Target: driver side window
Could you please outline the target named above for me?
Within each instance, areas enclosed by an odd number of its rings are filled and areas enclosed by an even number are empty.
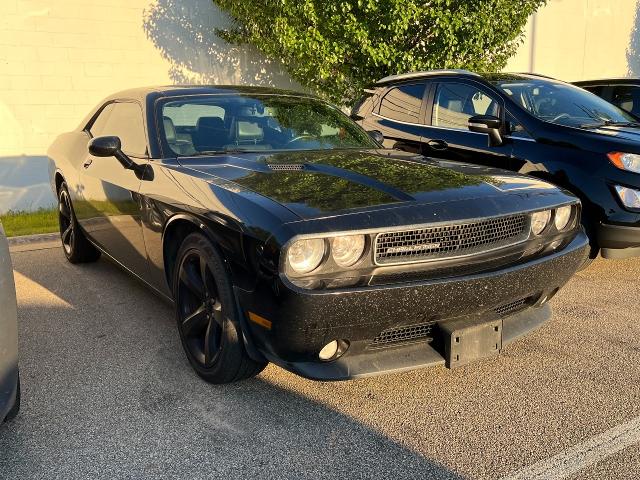
[[[485,92],[474,86],[466,84],[448,82],[439,84],[437,90],[433,108],[432,121],[432,125],[445,128],[464,130],[468,130],[468,119],[476,115],[490,115],[500,117],[500,110],[499,103]]]

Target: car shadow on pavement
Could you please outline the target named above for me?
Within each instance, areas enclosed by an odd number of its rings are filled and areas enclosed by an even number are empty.
[[[343,478],[405,478],[462,479],[459,475],[351,417],[307,397],[287,386],[297,378],[272,366],[257,378],[223,387],[206,384],[193,373],[182,352],[171,308],[111,263],[103,260],[93,265],[71,266],[62,260],[50,261],[51,255],[62,256],[58,250],[14,254],[19,304],[21,373],[23,380],[24,403],[20,417],[0,430],[0,478]],[[278,386],[269,378],[278,376]]]

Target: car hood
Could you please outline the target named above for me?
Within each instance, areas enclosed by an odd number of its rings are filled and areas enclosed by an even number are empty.
[[[606,125],[602,127],[582,129],[583,130],[597,134],[606,136],[613,140],[623,140],[640,143],[640,128],[634,127],[610,125]]]
[[[413,154],[390,150],[331,150],[219,155],[208,157],[179,158],[182,166],[203,177],[210,176],[229,181],[231,185],[257,193],[281,204],[303,219],[323,217],[339,214],[367,211],[410,204],[420,204],[512,196],[532,196],[559,190],[546,182],[505,171],[461,163],[435,160]]]

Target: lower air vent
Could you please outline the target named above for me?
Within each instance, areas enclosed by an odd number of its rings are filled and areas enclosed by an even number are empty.
[[[525,309],[530,305],[531,298],[527,297],[492,309],[502,317],[505,317]]]
[[[273,171],[299,171],[304,169],[304,165],[300,164],[267,164],[267,167]]]
[[[416,341],[430,339],[435,322],[430,322],[428,323],[418,324],[385,330],[375,337],[369,346],[371,348],[379,348],[403,343],[416,342]]]

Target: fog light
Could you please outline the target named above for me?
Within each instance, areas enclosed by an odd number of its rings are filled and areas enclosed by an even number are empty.
[[[348,341],[344,340],[333,340],[324,346],[320,351],[318,356],[320,360],[326,362],[330,361],[335,360],[340,357],[346,352],[349,347]]]
[[[625,206],[629,208],[640,209],[640,191],[631,188],[620,186],[614,186],[618,194],[620,199]]]
[[[320,360],[326,361],[330,360],[338,353],[338,349],[339,345],[337,340],[333,340],[326,345],[320,350],[319,355]]]

